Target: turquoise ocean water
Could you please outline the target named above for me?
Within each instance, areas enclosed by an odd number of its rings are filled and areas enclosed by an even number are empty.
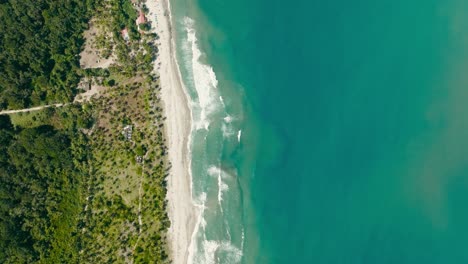
[[[192,157],[193,199],[199,213],[190,251],[190,263],[468,263],[468,1],[460,0],[308,0],[288,1],[270,0],[171,0],[179,64],[191,101],[194,122],[191,139]]]

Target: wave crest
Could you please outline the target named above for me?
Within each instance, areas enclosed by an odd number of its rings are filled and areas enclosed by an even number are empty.
[[[194,22],[191,18],[185,17],[183,22],[187,33],[187,45],[183,48],[190,49],[191,57],[191,61],[190,61],[192,73],[191,84],[195,89],[198,101],[193,105],[199,112],[194,124],[197,130],[202,129],[208,130],[212,115],[222,108],[223,108],[223,104],[219,97],[217,90],[218,82],[216,75],[212,67],[201,62],[202,53],[199,47],[195,29]]]

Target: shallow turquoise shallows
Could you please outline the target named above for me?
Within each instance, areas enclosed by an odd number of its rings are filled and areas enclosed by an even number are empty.
[[[192,263],[367,263],[371,264],[468,263],[468,0],[305,0],[291,1],[269,0],[173,0],[172,6],[179,63],[192,103],[194,118],[192,145],[193,199],[200,212],[191,255]]]

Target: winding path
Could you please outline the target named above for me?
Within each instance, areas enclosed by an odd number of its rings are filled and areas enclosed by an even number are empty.
[[[0,111],[0,115],[5,115],[18,113],[22,112],[26,112],[42,110],[42,109],[52,107],[61,107],[69,104],[65,104],[59,103],[60,104],[56,104],[40,106],[28,108],[15,110],[6,110]]]

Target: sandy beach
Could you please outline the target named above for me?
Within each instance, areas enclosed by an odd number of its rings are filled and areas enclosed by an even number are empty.
[[[155,71],[159,73],[160,77],[162,90],[161,94],[164,105],[164,110],[166,118],[166,129],[169,151],[169,158],[172,166],[168,180],[168,191],[167,195],[168,203],[168,212],[171,223],[168,236],[169,240],[170,253],[173,263],[178,264],[183,264],[187,263],[188,251],[195,223],[196,216],[191,197],[191,183],[188,141],[191,128],[191,114],[188,105],[188,97],[185,91],[181,78],[175,55],[174,42],[172,38],[170,10],[168,0],[147,0],[146,4],[149,10],[148,18],[151,22],[153,28],[160,38],[158,41],[159,54],[155,64]]]

